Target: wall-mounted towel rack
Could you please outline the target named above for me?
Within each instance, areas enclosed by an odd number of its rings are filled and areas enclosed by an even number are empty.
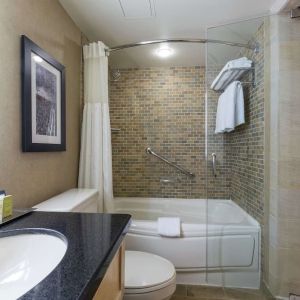
[[[181,172],[190,177],[195,177],[195,174],[181,167],[170,161],[166,158],[156,153],[149,147],[146,148],[146,153],[152,155],[166,163],[171,166],[177,169]]]
[[[224,91],[227,86],[234,81],[238,80],[246,73],[250,71],[252,72],[252,80],[250,81],[245,81],[240,83],[245,84],[250,84],[254,86],[255,86],[256,82],[255,81],[255,68],[252,64],[252,67],[234,67],[226,69],[221,71],[217,78],[219,79],[214,81],[211,86],[211,90],[212,89],[216,91]]]

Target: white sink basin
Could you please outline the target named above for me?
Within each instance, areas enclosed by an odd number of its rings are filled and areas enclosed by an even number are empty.
[[[39,233],[23,233],[5,237],[0,237],[0,299],[7,299],[5,300],[15,299],[23,295],[45,278],[59,263],[62,259],[67,249],[67,242],[60,238],[52,235]]]

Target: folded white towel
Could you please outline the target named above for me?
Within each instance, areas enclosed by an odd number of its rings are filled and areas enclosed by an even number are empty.
[[[180,224],[181,222],[179,217],[162,217],[158,218],[158,233],[163,236],[172,237],[180,237],[181,233]]]
[[[246,70],[244,69],[238,70],[234,70],[229,72],[227,71],[231,69],[246,68],[251,68],[252,66],[252,61],[245,57],[241,57],[243,58],[236,59],[228,62],[226,64],[218,75],[215,79],[211,85],[211,89],[218,90],[219,90],[223,87],[228,85],[229,84],[234,80],[238,79],[244,74]]]
[[[215,133],[219,133],[228,132],[232,131],[237,126],[245,123],[244,108],[244,100],[242,84],[238,81],[232,82],[220,96],[218,102]]]
[[[227,65],[227,68],[233,68],[246,67],[244,68],[251,67],[252,65],[252,61],[250,60],[246,57],[242,57],[234,60],[229,61],[225,66],[226,67]]]

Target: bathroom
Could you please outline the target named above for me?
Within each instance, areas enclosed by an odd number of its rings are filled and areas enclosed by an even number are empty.
[[[235,1],[159,0],[1,0],[0,7],[2,43],[0,61],[1,86],[0,205],[2,223],[0,230],[0,260],[0,299],[113,299],[137,300],[300,299],[300,214],[299,98],[297,89],[300,76],[300,2],[292,0]],[[9,205],[13,205],[12,216],[6,216]],[[224,126],[224,120],[234,122],[233,126]],[[58,98],[53,101],[53,88]]]

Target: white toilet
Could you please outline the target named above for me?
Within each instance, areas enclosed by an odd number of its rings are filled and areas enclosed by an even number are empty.
[[[124,300],[167,300],[171,298],[176,288],[176,272],[172,263],[162,257],[149,253],[137,251],[125,251],[125,287]],[[69,212],[97,212],[97,198],[98,192],[94,189],[72,189],[49,199],[33,207],[40,211]]]
[[[172,263],[162,257],[149,253],[137,251],[125,251],[125,287],[124,300],[167,300],[171,298],[176,288],[176,272]]]

